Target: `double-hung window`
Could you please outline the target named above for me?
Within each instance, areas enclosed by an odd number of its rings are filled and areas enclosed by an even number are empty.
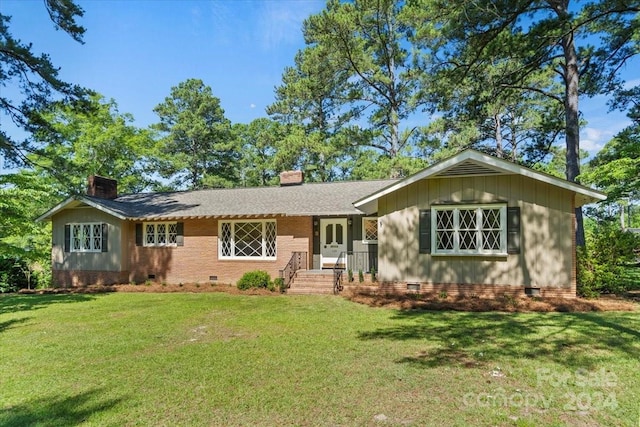
[[[144,234],[143,238],[144,246],[177,246],[178,226],[176,222],[153,222],[151,223],[144,223]]]
[[[276,259],[276,220],[253,220],[251,221],[219,221],[219,257],[222,259]]]
[[[490,205],[462,205],[432,206],[431,211],[431,246],[433,254],[452,255],[507,255],[507,209],[505,204],[492,204]]]
[[[68,235],[66,247],[68,247],[70,252],[102,252],[104,243],[103,242],[103,223],[73,223],[67,225],[69,231],[64,233]],[[104,237],[106,237],[106,231],[104,231]]]

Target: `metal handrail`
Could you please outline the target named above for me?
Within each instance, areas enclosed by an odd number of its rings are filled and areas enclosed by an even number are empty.
[[[354,269],[361,270],[364,272],[371,272],[372,268],[377,271],[377,250],[370,249],[369,251],[344,251],[340,253],[333,268],[334,278],[334,293],[338,293],[343,290],[342,279],[343,272],[347,269],[351,269],[353,271]]]
[[[345,269],[342,265],[341,260],[347,252],[342,251],[339,255],[333,268],[333,293],[336,294],[343,290],[342,281],[342,274]]]
[[[307,252],[292,252],[292,255],[289,261],[285,267],[282,271],[282,277],[284,281],[284,287],[289,288],[291,282],[297,271],[303,269],[307,269]]]

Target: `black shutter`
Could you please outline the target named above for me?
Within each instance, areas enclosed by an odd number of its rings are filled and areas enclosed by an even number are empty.
[[[64,227],[64,252],[70,252],[70,245],[71,235],[70,224],[66,224]]]
[[[431,210],[420,210],[419,215],[419,253],[431,253]]]
[[[102,223],[102,246],[101,251],[104,252],[108,252],[108,224],[106,223]]]
[[[135,236],[136,246],[142,246],[143,244],[143,224],[135,224]]]
[[[178,222],[177,225],[177,235],[176,240],[177,246],[184,246],[184,223],[182,222]]]
[[[521,248],[521,228],[520,207],[507,207],[507,254],[520,254]]]

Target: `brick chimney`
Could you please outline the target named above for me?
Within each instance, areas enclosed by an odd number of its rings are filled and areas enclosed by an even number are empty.
[[[118,197],[117,188],[117,181],[113,179],[95,175],[91,175],[88,179],[87,195],[101,198],[106,199],[114,199]]]
[[[298,170],[299,171],[284,171],[280,173],[280,186],[284,186],[301,185],[303,182],[303,175],[302,171]]]

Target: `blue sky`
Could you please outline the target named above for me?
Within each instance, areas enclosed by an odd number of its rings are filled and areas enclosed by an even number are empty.
[[[80,22],[87,30],[83,45],[76,42],[63,31],[55,31],[41,0],[1,0],[0,8],[3,14],[12,16],[10,30],[13,36],[33,44],[33,51],[48,53],[53,63],[60,68],[60,76],[63,80],[91,88],[116,101],[121,112],[132,113],[136,126],[145,127],[158,120],[152,109],[169,95],[171,87],[189,78],[201,78],[221,101],[226,117],[235,123],[248,123],[256,118],[266,116],[265,108],[274,101],[274,87],[280,84],[284,68],[292,64],[296,52],[305,46],[300,26],[306,17],[323,9],[326,1],[303,0],[77,0],[86,13]],[[589,100],[581,100],[581,109],[588,124],[582,131],[581,147],[595,152],[630,121],[621,113],[608,113],[604,96]],[[636,70],[628,66],[623,75],[638,84],[640,80],[640,61],[635,60]]]
[[[264,110],[273,100],[274,86],[279,84],[284,67],[293,64],[294,55],[304,43],[301,31],[302,21],[311,14],[321,10],[326,2],[301,0],[267,1],[229,0],[195,1],[83,0],[77,1],[86,12],[80,22],[86,29],[83,46],[61,31],[55,31],[41,0],[1,0],[2,14],[12,15],[10,30],[14,36],[33,43],[34,52],[47,52],[56,66],[61,67],[60,75],[63,80],[88,87],[116,100],[121,112],[133,113],[138,126],[146,126],[158,120],[152,109],[170,94],[170,88],[189,78],[199,78],[212,88],[214,95],[219,98],[227,116],[231,121],[247,123],[256,118],[265,116]]]

